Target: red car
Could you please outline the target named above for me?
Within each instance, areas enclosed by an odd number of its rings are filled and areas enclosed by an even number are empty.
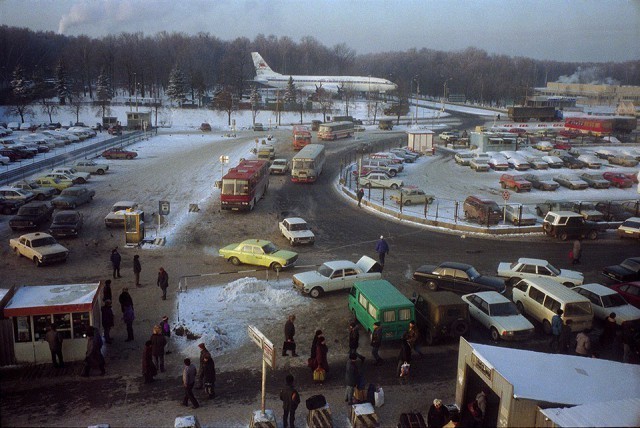
[[[620,188],[628,188],[632,186],[634,182],[627,176],[633,174],[628,174],[616,172],[603,172],[603,178],[611,182],[612,186]]]
[[[640,309],[640,281],[635,281],[637,282],[620,283],[609,286],[617,292],[623,296],[628,303]]]
[[[569,150],[573,147],[568,143],[564,142],[559,142],[555,144],[552,146],[556,149],[561,150]]]
[[[136,158],[138,154],[132,151],[128,151],[121,148],[114,147],[103,152],[102,157],[109,159],[131,159]]]
[[[619,173],[625,176],[634,183],[637,184],[638,184],[638,175],[635,173]]]
[[[560,130],[558,134],[563,137],[569,138],[572,139],[579,137],[580,133],[576,131],[572,130]]]

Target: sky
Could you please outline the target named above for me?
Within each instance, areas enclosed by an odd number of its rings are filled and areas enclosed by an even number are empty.
[[[84,35],[98,37],[125,32],[142,32],[146,35],[153,35],[161,31],[191,33],[205,32],[224,40],[246,37],[252,40],[258,35],[286,36],[297,42],[309,35],[328,47],[344,43],[358,54],[426,48],[442,51],[460,51],[473,46],[493,54],[572,62],[598,62],[640,60],[640,1],[635,0],[315,0],[311,2],[298,0],[0,0],[0,24],[54,32],[71,36]]]

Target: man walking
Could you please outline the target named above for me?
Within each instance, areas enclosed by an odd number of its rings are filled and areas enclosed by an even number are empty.
[[[283,344],[282,352],[282,356],[287,356],[289,349],[292,353],[293,358],[299,356],[296,352],[296,344],[294,339],[295,333],[295,327],[294,322],[296,318],[294,314],[289,315],[288,319],[285,324],[284,330],[285,340]]]
[[[135,280],[135,284],[137,287],[141,286],[140,282],[141,264],[139,259],[139,255],[135,254],[133,260],[133,269]]]
[[[383,364],[383,359],[379,355],[379,349],[381,345],[382,339],[382,330],[380,322],[374,322],[374,329],[371,335],[371,339],[372,355],[375,360],[375,365],[377,366]]]
[[[110,331],[114,324],[114,313],[113,315],[111,300],[106,300],[101,310],[101,314],[102,324],[104,331],[104,338],[105,342],[109,344],[113,342],[110,336]]]
[[[164,267],[160,267],[159,269],[157,281],[157,286],[161,288],[162,292],[163,292],[162,297],[163,300],[166,300],[166,296],[167,290],[169,284],[169,280],[168,273],[162,268]]]
[[[361,207],[361,202],[363,198],[364,194],[364,192],[363,188],[359,188],[356,195],[357,195],[358,207]]]
[[[551,330],[552,336],[551,340],[549,344],[550,351],[555,352],[559,352],[560,342],[560,336],[562,332],[562,327],[563,323],[562,319],[563,311],[562,309],[558,309],[556,313],[552,318],[551,323]]]
[[[300,402],[300,395],[294,387],[294,378],[290,373],[286,377],[286,386],[280,393],[280,398],[283,403],[283,428],[295,428],[295,412]]]
[[[113,272],[113,278],[121,278],[120,272],[121,256],[118,251],[117,247],[112,250],[110,258],[112,264]]]
[[[389,252],[389,248],[388,244],[382,235],[381,235],[379,240],[378,240],[376,244],[375,251],[378,253],[379,261],[382,267],[384,267],[385,261],[385,257]]]
[[[196,387],[199,389],[203,388],[204,382],[204,378],[205,372],[204,367],[206,363],[205,361],[207,358],[211,359],[212,357],[209,351],[204,343],[199,344],[200,351],[199,362],[199,366],[198,381]]]
[[[182,404],[187,407],[190,399],[193,405],[192,409],[197,409],[199,406],[199,404],[193,393],[193,388],[194,388],[197,370],[191,363],[191,359],[185,357],[184,362],[183,375],[182,377],[185,393]]]
[[[356,353],[359,346],[359,330],[357,322],[352,321],[349,326],[349,355],[356,355],[363,363],[365,359],[363,355]]]
[[[48,342],[54,367],[59,368],[63,368],[64,364],[62,350],[62,346],[63,338],[61,334],[57,330],[55,324],[51,324],[47,329],[47,332],[44,339]]]

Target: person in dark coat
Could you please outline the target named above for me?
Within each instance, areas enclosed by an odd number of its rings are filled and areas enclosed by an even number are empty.
[[[55,324],[51,324],[51,325],[47,327],[47,332],[45,336],[45,339],[48,343],[50,349],[52,360],[54,367],[59,368],[64,368],[64,363],[62,349],[63,338],[61,334],[57,331]]]
[[[158,325],[154,325],[152,332],[153,332],[150,338],[150,342],[152,345],[152,355],[155,366],[162,372],[165,372],[164,359],[166,342],[166,337],[162,333],[162,328]]]
[[[188,358],[184,358],[184,364],[182,380],[185,393],[182,403],[184,406],[188,406],[189,399],[191,401],[194,409],[198,408],[199,404],[193,393],[193,389],[195,384],[197,369],[191,364],[191,360]]]
[[[290,373],[286,377],[286,387],[280,391],[280,398],[283,403],[283,428],[295,428],[295,412],[301,400],[299,394],[294,386],[294,378]]]
[[[315,333],[310,349],[310,356],[308,362],[308,366],[312,369],[310,370],[315,370],[316,366],[316,357],[318,341],[318,338],[323,335],[323,334],[322,330],[317,329]]]
[[[361,188],[357,191],[357,195],[358,207],[361,207],[361,202],[364,196],[364,192],[363,188]]]
[[[159,324],[162,330],[162,334],[165,336],[166,340],[166,354],[170,354],[171,352],[168,348],[169,343],[169,339],[171,335],[171,330],[170,325],[168,320],[168,316],[163,316],[162,320]]]
[[[84,363],[85,362],[81,376],[88,377],[91,369],[96,367],[101,371],[101,375],[105,375],[105,360],[101,350],[103,342],[98,331],[93,326],[89,326],[87,329],[87,346]]]
[[[571,319],[567,319],[562,326],[561,331],[558,347],[558,352],[562,354],[569,355],[571,354],[571,345],[573,336],[571,327],[572,321]]]
[[[360,368],[358,367],[357,360],[358,359],[357,354],[351,353],[347,361],[345,373],[345,386],[346,384],[345,400],[349,405],[353,404],[354,391],[358,383],[360,376]]]
[[[150,340],[145,342],[145,345],[143,353],[142,366],[142,372],[144,379],[144,383],[150,383],[154,380],[154,376],[157,375],[157,368],[152,360],[152,343]]]
[[[135,281],[135,285],[139,287],[141,285],[140,282],[141,264],[139,259],[139,255],[135,254],[133,260],[133,269]]]
[[[134,340],[133,327],[133,321],[135,320],[135,316],[133,306],[127,306],[124,311],[123,316],[123,321],[125,322],[127,330],[127,337],[126,342],[132,341]]]
[[[388,244],[382,235],[381,235],[379,240],[378,240],[376,244],[375,251],[378,253],[380,265],[384,268],[385,261],[385,257],[389,252],[389,246]]]
[[[399,377],[401,373],[401,368],[404,363],[411,363],[411,348],[410,344],[408,340],[408,334],[405,332],[402,337],[401,344],[400,352],[398,358],[397,373]]]
[[[103,291],[103,302],[108,300],[113,301],[112,297],[111,280],[109,279],[105,281]]]
[[[199,363],[199,367],[198,378],[196,384],[196,388],[199,389],[203,388],[204,382],[204,370],[205,358],[211,359],[212,357],[209,351],[204,343],[200,343],[199,346],[200,350]]]
[[[352,321],[349,326],[349,354],[355,354],[364,363],[365,357],[357,352],[359,345],[359,336],[360,338],[359,330],[357,322]]]
[[[294,322],[296,318],[294,314],[289,315],[288,319],[285,324],[284,330],[285,340],[283,344],[282,352],[282,356],[286,356],[289,354],[287,353],[290,349],[292,352],[292,356],[297,357],[295,339],[294,340],[295,332],[295,327]]]
[[[328,346],[326,345],[326,341],[324,336],[319,336],[318,341],[316,353],[316,368],[321,368],[325,370],[325,372],[329,372],[329,367],[327,358],[328,350]]]
[[[433,402],[428,411],[427,420],[427,426],[430,428],[442,428],[449,422],[450,418],[450,414],[446,406],[443,405],[441,400],[436,398]]]
[[[159,270],[157,281],[157,286],[161,288],[162,292],[163,292],[162,297],[163,300],[166,300],[166,296],[168,285],[169,287],[169,280],[168,273],[162,268],[164,267],[160,267]]]
[[[371,335],[371,341],[372,355],[375,361],[374,365],[378,366],[379,365],[383,364],[383,359],[379,355],[379,349],[381,345],[382,341],[382,328],[380,322],[376,321],[374,324],[374,329]]]
[[[113,272],[113,278],[121,278],[120,272],[121,256],[118,251],[117,247],[112,250],[110,258],[112,264]]]
[[[204,383],[205,391],[210,399],[215,398],[215,384],[216,376],[215,363],[211,355],[205,355],[203,363]]]
[[[107,344],[112,343],[112,340],[110,336],[110,331],[114,324],[114,313],[113,315],[111,300],[106,300],[103,305],[101,309],[101,316],[102,324],[104,331],[104,339]]]
[[[131,296],[128,291],[127,287],[123,288],[121,293],[119,296],[119,304],[120,302],[122,312],[124,313],[127,306],[129,306],[133,307],[133,301]]]

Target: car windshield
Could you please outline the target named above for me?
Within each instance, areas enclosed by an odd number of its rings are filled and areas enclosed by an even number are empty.
[[[57,224],[75,224],[78,217],[74,214],[65,214],[63,215],[59,215],[55,217],[54,223]]]
[[[273,243],[270,242],[261,247],[263,251],[266,254],[272,254],[278,251],[276,247]]]
[[[308,225],[305,223],[295,223],[290,225],[290,230],[295,231],[301,231],[308,230]]]
[[[561,271],[552,265],[548,263],[546,266],[547,269],[553,273],[553,275],[557,276],[561,274]]]
[[[31,216],[36,215],[40,212],[39,211],[37,207],[28,207],[25,206],[21,207],[18,214],[21,215]]]
[[[625,259],[621,264],[621,266],[625,268],[634,272],[640,272],[640,261],[638,261],[630,259]]]
[[[31,245],[33,248],[51,245],[57,244],[54,238],[49,236],[49,237],[38,238],[31,241]]]
[[[477,270],[473,267],[470,267],[470,268],[466,270],[466,272],[468,276],[472,281],[476,279],[481,276]]]
[[[507,316],[518,315],[519,313],[516,306],[513,302],[503,302],[490,305],[490,312],[491,316]]]
[[[333,272],[333,269],[332,269],[325,264],[322,264],[317,271],[319,274],[325,277],[330,278]]]
[[[623,297],[619,294],[617,293],[612,293],[614,294],[605,295],[601,296],[602,302],[604,307],[607,308],[614,307],[623,306],[627,305],[627,303]]]

